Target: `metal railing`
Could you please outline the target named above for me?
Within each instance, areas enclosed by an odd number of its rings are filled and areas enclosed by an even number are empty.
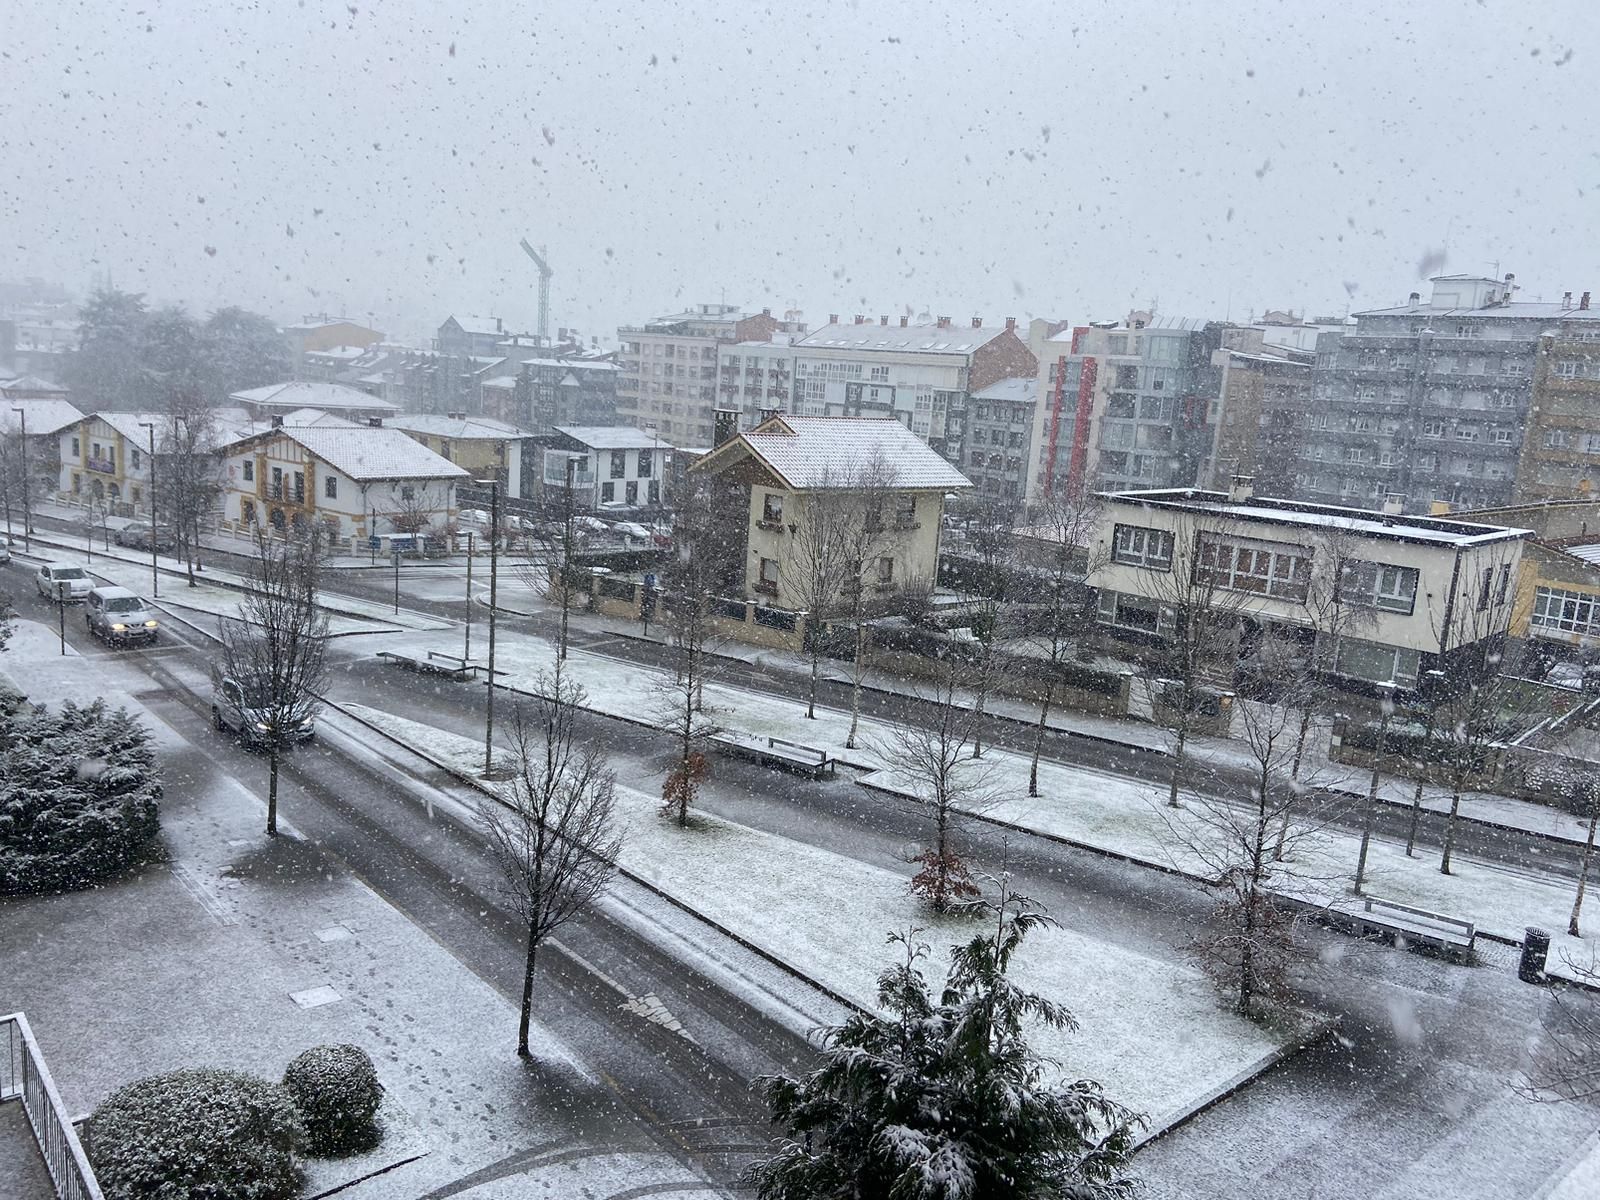
[[[103,1200],[103,1195],[24,1014],[18,1012],[0,1017],[0,1028],[4,1029],[5,1051],[0,1057],[0,1102],[20,1099],[56,1192],[62,1200]]]

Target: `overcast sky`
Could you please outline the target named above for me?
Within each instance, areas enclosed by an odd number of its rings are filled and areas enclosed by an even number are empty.
[[[777,5],[443,1],[0,0],[0,279],[40,274],[82,293],[101,271],[121,286],[204,309],[236,301],[286,319],[339,311],[403,336],[424,336],[450,312],[495,314],[522,328],[535,321],[536,276],[517,239],[547,246],[554,268],[553,321],[600,333],[702,300],[801,309],[817,324],[829,311],[1103,319],[1152,302],[1167,315],[1243,318],[1268,306],[1330,313],[1396,302],[1434,270],[1516,272],[1528,298],[1599,288],[1600,26],[1591,0],[1313,4],[1061,2]]]

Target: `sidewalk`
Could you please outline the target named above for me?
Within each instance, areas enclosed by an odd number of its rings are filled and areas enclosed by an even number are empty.
[[[142,1076],[189,1066],[229,1066],[277,1079],[296,1052],[323,1042],[353,1042],[371,1054],[387,1092],[384,1143],[360,1160],[311,1161],[305,1196],[317,1196],[377,1170],[341,1194],[353,1200],[408,1200],[486,1171],[517,1179],[541,1150],[564,1150],[606,1172],[604,1153],[635,1153],[633,1180],[692,1188],[701,1181],[614,1119],[608,1087],[573,1062],[561,1043],[536,1023],[531,1067],[512,1055],[517,1008],[361,882],[285,826],[285,835],[270,841],[261,833],[263,801],[219,768],[202,744],[191,744],[137,701],[150,680],[112,655],[59,656],[49,630],[23,621],[0,669],[42,702],[95,695],[141,711],[159,746],[166,774],[162,818],[167,857],[87,892],[0,900],[0,961],[4,961],[4,1005],[29,1013],[71,1114],[86,1115],[116,1087]],[[579,1169],[573,1187],[588,1184],[589,1172]]]
[[[1487,826],[1505,828],[1580,847],[1587,837],[1587,820],[1560,809],[1492,793],[1468,792],[1462,795],[1458,819]],[[1171,755],[1173,736],[1165,729],[1134,718],[1103,717],[1053,706],[1047,724],[1051,731],[1126,747],[1140,754]],[[1304,776],[1329,781],[1332,788],[1365,797],[1370,779],[1370,770],[1329,760],[1331,724],[1318,720],[1308,738]],[[796,653],[725,640],[711,651],[719,656],[807,678],[810,672],[810,660]],[[1256,764],[1239,740],[1192,733],[1186,741],[1194,762],[1241,771],[1254,771]],[[646,638],[639,623],[590,613],[573,612],[569,621],[576,628],[613,634],[619,638],[667,645],[667,637],[654,626]],[[1032,727],[1038,722],[1038,706],[1008,697],[989,697],[984,707],[989,714]],[[1408,776],[1380,773],[1378,800],[1410,810],[1417,782]],[[869,666],[863,674],[863,692],[890,696],[902,695],[917,682]],[[1450,808],[1450,797],[1431,786],[1424,788],[1423,807],[1427,813],[1445,814]],[[821,676],[833,682],[849,683],[848,667],[832,659],[822,661]],[[968,691],[967,703],[976,700]]]

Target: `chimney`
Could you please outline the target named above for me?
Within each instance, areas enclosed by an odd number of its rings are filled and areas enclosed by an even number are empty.
[[[977,329],[982,327],[982,320],[981,316],[974,316],[972,319],[972,328]]]
[[[496,316],[495,320],[496,328],[496,332],[499,333],[503,332],[503,328],[502,319]]]
[[[281,429],[283,426],[283,419],[282,415],[272,415],[270,418],[270,427],[273,429]]]
[[[1569,310],[1572,306],[1572,294],[1569,290],[1563,293],[1562,302],[1562,307]]]
[[[718,409],[714,410],[714,434],[713,443],[714,447],[718,447],[730,440],[738,433],[739,409]]]
[[[1401,493],[1387,492],[1384,497],[1381,508],[1382,513],[1386,516],[1398,516],[1403,513],[1405,498]]]
[[[830,313],[828,319],[829,324],[837,324],[839,320],[838,315]]]
[[[1236,474],[1231,477],[1229,496],[1229,503],[1241,504],[1253,498],[1253,476]]]
[[[854,316],[854,324],[858,326],[863,324],[866,322],[866,318],[862,315],[858,314]]]
[[[908,326],[908,317],[903,315],[899,318],[899,324],[902,329]]]
[[[1009,332],[1014,332],[1016,327],[1016,317],[1007,317],[1005,320],[1005,329]]]
[[[368,416],[368,426],[372,428],[381,428],[383,424],[383,420],[381,416]]]
[[[1591,292],[1585,290],[1580,297],[1579,309],[1585,311],[1590,309]]]
[[[942,329],[950,327],[951,319],[946,316],[939,316],[936,321],[936,327]]]
[[[1420,305],[1420,293],[1414,291],[1409,294],[1409,304],[1414,307]]]
[[[880,318],[880,326],[887,326],[889,321],[888,315],[881,315]]]
[[[767,317],[771,317],[771,311],[770,307],[765,307],[762,311],[762,315]]]
[[[765,407],[759,410],[759,414],[761,422],[765,422],[781,415],[782,409],[778,407]]]

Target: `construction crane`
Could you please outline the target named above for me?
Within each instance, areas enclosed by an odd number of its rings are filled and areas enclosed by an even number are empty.
[[[547,343],[549,335],[549,310],[550,280],[553,273],[544,256],[545,248],[541,247],[537,252],[524,237],[520,243],[522,249],[536,265],[539,275],[538,319],[537,333],[542,343]]]

